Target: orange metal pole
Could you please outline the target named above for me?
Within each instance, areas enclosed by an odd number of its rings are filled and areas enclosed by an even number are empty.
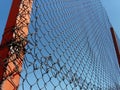
[[[120,65],[120,54],[118,45],[115,33],[113,28],[112,27],[110,28],[113,40],[116,53],[118,59],[119,67]]]
[[[30,14],[32,6],[32,0],[13,0],[10,12],[7,23],[5,28],[4,33],[0,47],[0,90],[17,90],[19,84],[20,74],[20,73],[22,69],[22,62],[24,57],[25,51],[24,49],[27,42],[25,39],[26,37],[27,39],[28,31],[28,25],[30,22]],[[18,54],[14,53],[17,51],[19,53],[19,57],[18,58]],[[19,44],[18,46],[16,45]],[[22,40],[23,39],[25,40]]]

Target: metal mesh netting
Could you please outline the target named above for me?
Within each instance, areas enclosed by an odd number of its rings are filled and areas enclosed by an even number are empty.
[[[20,74],[20,82],[18,90],[119,90],[120,88],[120,77],[119,79],[120,73],[119,68],[117,63],[117,59],[115,53],[113,43],[111,36],[110,29],[111,26],[108,20],[108,18],[103,7],[102,6],[100,0],[34,0],[33,3],[29,28],[29,33],[27,39],[27,45],[25,48],[25,56],[23,62],[22,70]],[[20,57],[19,53],[18,46],[16,52]],[[14,45],[15,47],[19,45]],[[26,37],[25,40],[26,42]]]

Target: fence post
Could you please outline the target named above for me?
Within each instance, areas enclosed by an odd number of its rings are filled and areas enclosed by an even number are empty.
[[[30,24],[30,14],[32,6],[32,0],[13,0],[12,4],[8,18],[4,32],[2,40],[0,46],[0,90],[17,90],[19,83],[20,77],[20,73],[22,69],[22,62],[24,57],[25,51],[25,45],[27,44],[28,26],[29,22]],[[23,38],[26,38],[26,40],[21,39]],[[19,53],[19,57],[18,55]]]
[[[113,41],[116,53],[119,65],[120,67],[120,54],[118,45],[115,33],[113,28],[112,27],[110,28],[111,32]]]

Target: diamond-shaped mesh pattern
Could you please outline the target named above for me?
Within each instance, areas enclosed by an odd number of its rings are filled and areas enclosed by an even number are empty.
[[[120,73],[119,69],[112,39],[110,31],[111,24],[109,22],[108,18],[104,9],[101,4],[100,0],[34,0],[33,3],[29,28],[29,33],[27,39],[27,44],[25,48],[25,56],[23,62],[22,70],[20,74],[20,84],[18,90],[120,90]]]

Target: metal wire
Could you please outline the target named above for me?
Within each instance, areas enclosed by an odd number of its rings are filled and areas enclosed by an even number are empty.
[[[20,74],[20,84],[17,90],[120,90],[120,73],[114,48],[111,36],[110,30],[111,24],[110,24],[106,13],[104,9],[101,4],[100,0],[34,0],[32,8],[31,19],[29,27],[29,32],[28,37],[22,40],[23,41],[27,42],[27,46],[24,49],[22,44],[14,42],[10,44],[11,54],[15,52],[20,58],[19,50],[22,48],[25,54],[23,62],[22,70]],[[14,52],[13,50],[14,47]]]

